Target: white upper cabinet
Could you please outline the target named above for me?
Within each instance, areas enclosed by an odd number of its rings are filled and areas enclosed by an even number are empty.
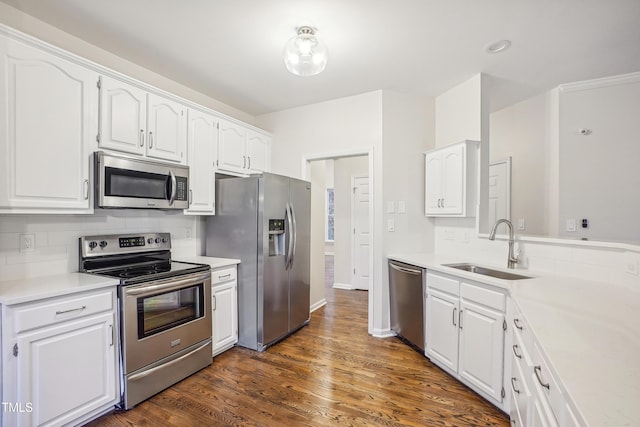
[[[189,181],[190,185],[189,202],[189,208],[184,214],[211,215],[215,214],[215,167],[218,142],[218,119],[213,115],[194,109],[188,109],[188,147],[187,154],[190,171]]]
[[[241,125],[221,119],[220,121],[218,155],[218,166],[221,171],[231,172],[238,174],[249,174],[269,171],[270,147],[271,140],[267,135],[256,132]]]
[[[246,147],[247,129],[240,125],[224,120],[220,120],[218,155],[218,165],[219,169],[232,172],[245,173],[247,168]]]
[[[475,141],[465,141],[425,153],[425,216],[452,216],[457,217],[474,216],[476,205],[477,162],[479,143]]]
[[[177,102],[156,94],[148,92],[136,86],[105,76],[101,76],[100,91],[100,124],[99,147],[103,149],[120,151],[133,154],[144,155],[151,158],[186,163],[187,128],[187,107]]]
[[[116,150],[134,154],[143,155],[145,151],[146,127],[146,91],[131,85],[127,85],[121,82],[108,77],[102,76],[100,80],[100,131],[99,144],[100,148]]]
[[[147,155],[154,158],[185,163],[185,158],[187,135],[186,125],[187,121],[186,107],[183,105],[160,96],[150,93],[148,95],[148,134]]]
[[[247,156],[248,160],[247,169],[249,169],[249,173],[257,173],[269,170],[270,138],[263,134],[250,130],[249,129],[247,137]]]
[[[91,142],[95,137],[97,122],[96,110],[98,92],[97,88],[98,74],[51,53],[6,36],[0,34],[0,127],[0,213],[91,213],[90,170]]]

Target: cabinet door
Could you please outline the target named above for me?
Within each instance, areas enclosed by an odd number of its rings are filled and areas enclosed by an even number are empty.
[[[28,426],[49,423],[59,425],[68,423],[94,410],[116,403],[117,390],[116,349],[115,341],[117,337],[113,313],[102,314],[64,323],[56,326],[37,330],[33,332],[18,335],[17,378],[17,402],[32,402],[32,412],[17,413],[18,421],[10,424]]]
[[[442,193],[442,159],[439,152],[433,152],[425,154],[425,214],[440,214]]]
[[[460,144],[452,147],[442,152],[442,168],[443,172],[442,183],[442,212],[448,214],[462,214],[463,212],[465,177],[465,144]]]
[[[223,170],[240,173],[245,173],[247,166],[247,159],[245,149],[247,134],[247,129],[241,126],[224,120],[220,120],[218,152],[218,167]]]
[[[427,354],[432,361],[456,374],[458,367],[458,337],[459,307],[458,298],[450,295],[433,290],[429,290],[427,296]]]
[[[215,116],[195,110],[190,109],[188,113],[188,145],[187,156],[189,168],[190,204],[186,214],[210,215],[214,214],[215,188],[215,162],[218,138],[218,122]]]
[[[270,138],[265,135],[252,131],[248,131],[247,142],[247,169],[249,169],[249,173],[258,173],[268,171],[269,167]]]
[[[185,163],[185,156],[187,136],[186,122],[187,124],[186,107],[176,102],[157,95],[149,93],[148,96],[148,115],[147,156],[159,159],[167,160]]]
[[[99,148],[109,149],[141,155],[145,154],[146,137],[147,133],[146,128],[146,92],[139,88],[102,75],[100,79],[100,125]]]
[[[237,283],[234,281],[212,287],[213,334],[213,351],[214,355],[218,354],[234,345],[238,341],[237,328]]]
[[[41,50],[0,35],[0,211],[11,212],[24,212],[48,209],[54,212],[88,213],[92,211],[89,196],[89,165],[91,153],[90,140],[95,140],[97,132],[97,120],[96,111],[98,90],[96,85],[99,77],[96,73]]]
[[[461,316],[460,323],[459,374],[461,379],[475,386],[500,403],[502,399],[501,395],[503,380],[504,337],[505,333],[503,328],[504,314],[474,303],[463,298],[460,303]]]

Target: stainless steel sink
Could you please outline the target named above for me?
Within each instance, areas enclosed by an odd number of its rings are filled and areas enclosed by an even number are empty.
[[[518,280],[527,279],[531,278],[531,277],[503,271],[488,268],[468,263],[460,263],[458,264],[442,264],[445,266],[461,270],[478,274],[506,280]]]

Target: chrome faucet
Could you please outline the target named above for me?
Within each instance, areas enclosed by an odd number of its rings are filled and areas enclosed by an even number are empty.
[[[510,220],[506,219],[498,219],[494,225],[489,236],[489,240],[495,240],[496,231],[498,226],[502,223],[504,223],[508,226],[509,230],[509,242],[508,262],[507,264],[509,269],[514,269],[516,263],[519,263],[519,253],[514,254],[514,232],[513,225]]]

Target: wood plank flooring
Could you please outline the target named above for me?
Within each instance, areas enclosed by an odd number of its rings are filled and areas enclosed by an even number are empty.
[[[336,425],[369,426],[509,426],[508,417],[432,364],[424,357],[394,337],[384,339],[374,338],[367,334],[367,292],[326,289],[328,305],[312,313],[310,324],[292,336],[262,353],[236,347],[215,358],[213,364],[128,411],[120,411],[104,416],[88,425],[95,427],[145,426],[212,426],[216,425],[287,426],[332,426]]]

